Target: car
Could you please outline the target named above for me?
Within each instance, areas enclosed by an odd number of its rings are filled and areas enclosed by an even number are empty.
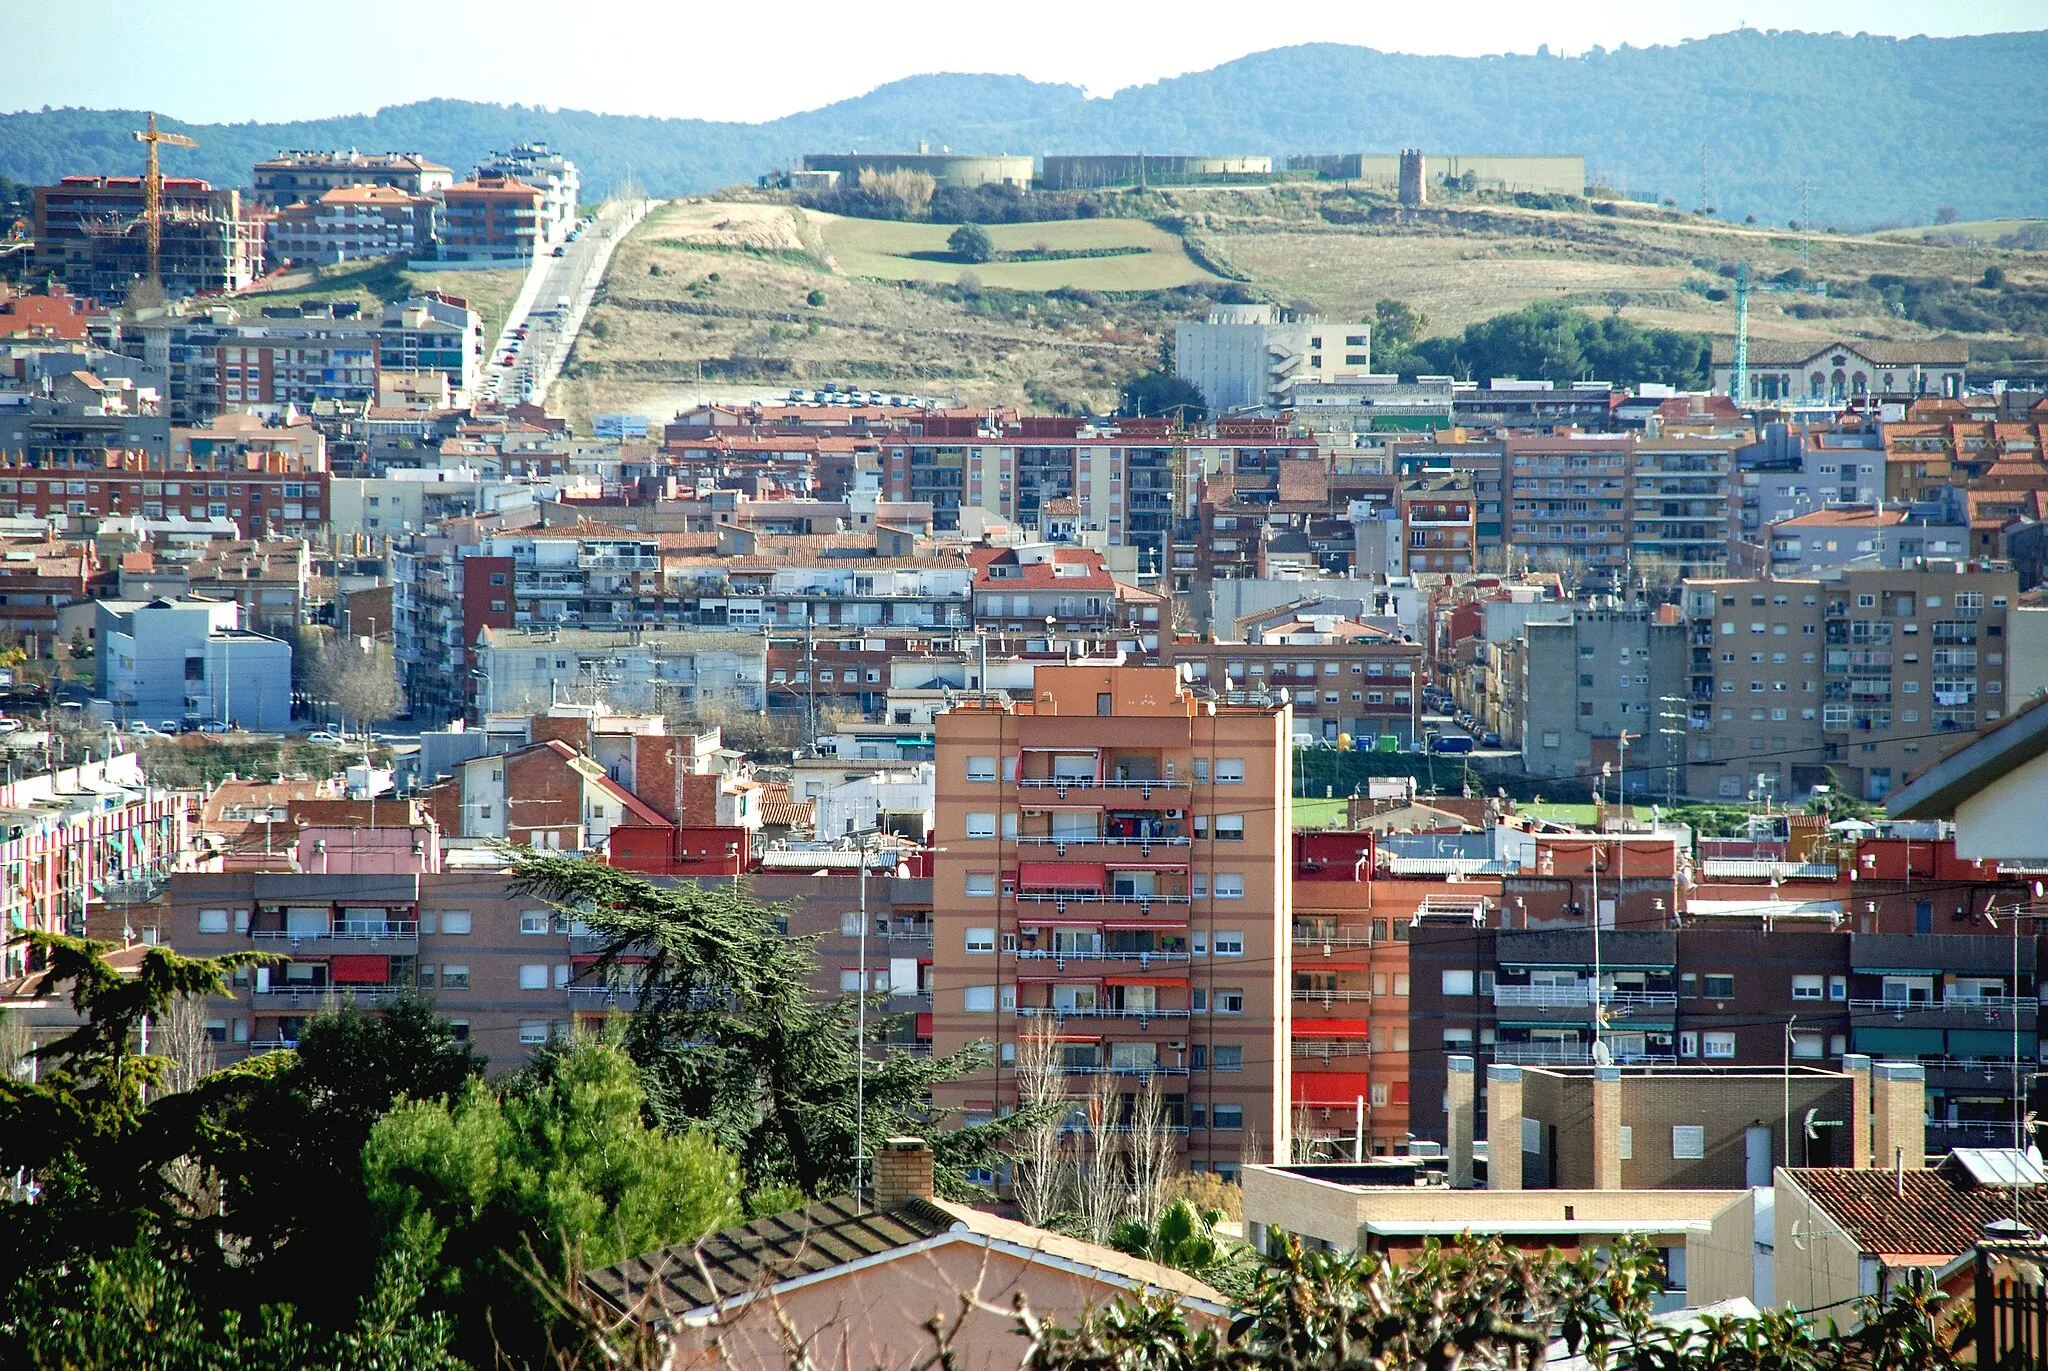
[[[325,729],[310,732],[305,740],[312,743],[331,745],[345,745],[347,740],[341,735]]]
[[[508,367],[516,365],[517,360],[514,354],[507,352],[500,360],[500,365]]]
[[[565,248],[561,245],[557,245],[552,251],[552,256],[558,258],[565,256]]]
[[[166,735],[175,735],[183,731],[179,722],[168,720],[160,722],[157,727],[160,732]]]
[[[10,734],[21,731],[23,727],[20,721],[10,718],[0,718],[0,735]]]
[[[1438,754],[1465,754],[1474,751],[1473,738],[1463,735],[1443,735],[1431,740],[1429,746],[1431,752]]]
[[[1480,743],[1482,747],[1489,749],[1498,749],[1502,747],[1501,735],[1493,731],[1488,731],[1481,736]]]

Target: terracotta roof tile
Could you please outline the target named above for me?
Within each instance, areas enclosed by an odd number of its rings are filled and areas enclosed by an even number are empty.
[[[1900,1174],[1888,1169],[1806,1168],[1790,1170],[1792,1180],[1869,1254],[1950,1257],[1974,1247],[1991,1221],[2014,1216],[2013,1196],[2010,1189],[1972,1186],[1954,1163],[1935,1169],[1909,1169]],[[2022,1217],[2038,1228],[2048,1221],[2048,1203],[2037,1190],[2024,1190],[2021,1202]]]

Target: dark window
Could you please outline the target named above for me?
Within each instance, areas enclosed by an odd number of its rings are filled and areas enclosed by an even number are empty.
[[[1113,712],[1113,696],[1109,693],[1098,693],[1097,700],[1097,711],[1099,716],[1110,716]]]
[[[185,680],[196,681],[205,679],[204,666],[204,659],[200,657],[188,657],[185,662]]]
[[[1914,906],[1915,933],[1919,935],[1931,935],[1933,931],[1932,910],[1931,900],[1916,900]]]
[[[1208,1046],[1201,1044],[1195,1044],[1190,1049],[1190,1068],[1196,1070],[1201,1070],[1206,1068],[1208,1064]]]
[[[1707,998],[1722,999],[1733,998],[1734,977],[1730,974],[1710,974],[1704,976],[1704,993]]]

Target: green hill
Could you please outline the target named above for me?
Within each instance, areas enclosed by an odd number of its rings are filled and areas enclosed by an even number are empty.
[[[800,150],[911,148],[917,140],[986,152],[1170,151],[1271,153],[1391,150],[1407,145],[1458,152],[1582,152],[1593,176],[1634,196],[1697,203],[1704,142],[1707,196],[1725,216],[1779,223],[1801,214],[1803,181],[1817,222],[1844,227],[1929,222],[1942,206],[1969,220],[2048,214],[2048,108],[2039,75],[2048,69],[2048,34],[2032,32],[1949,39],[1826,35],[1746,29],[1678,45],[1558,56],[1420,57],[1324,43],[1265,51],[1204,71],[1089,100],[1079,88],[996,75],[927,75],[894,82],[860,97],[762,124],[657,119],[436,100],[340,118],[282,124],[168,125],[200,139],[198,151],[167,153],[170,170],[242,185],[253,162],[285,146],[416,149],[463,169],[491,148],[519,138],[544,138],[576,157],[597,189],[633,172],[656,194],[693,193],[748,180]],[[66,173],[135,171],[137,113],[65,109],[0,115],[0,175],[41,183]]]

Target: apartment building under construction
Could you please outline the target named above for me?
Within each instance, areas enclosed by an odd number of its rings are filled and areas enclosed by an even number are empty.
[[[134,286],[149,277],[145,181],[141,176],[72,176],[34,190],[36,274],[52,276],[70,292],[109,304],[123,303]],[[247,213],[238,190],[217,189],[199,178],[164,178],[162,191],[160,276],[166,298],[225,293],[246,287],[261,274],[264,242],[263,222]]]

